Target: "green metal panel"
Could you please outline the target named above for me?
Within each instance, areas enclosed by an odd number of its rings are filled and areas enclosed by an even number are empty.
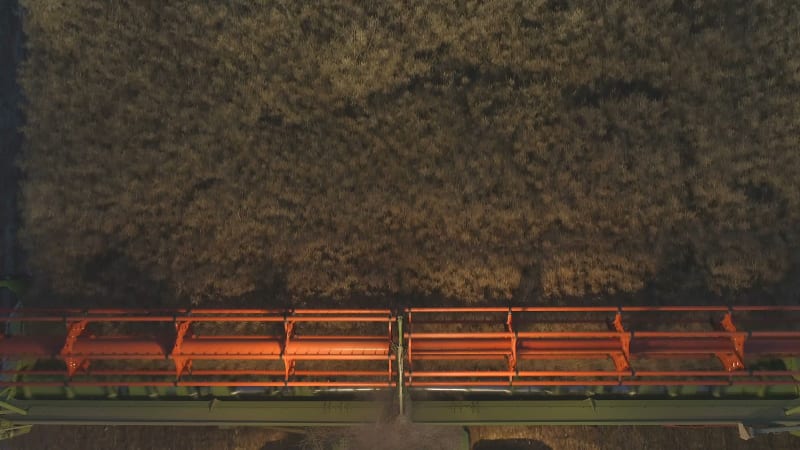
[[[380,403],[361,401],[225,401],[216,399],[211,401],[85,400],[17,400],[8,402],[26,411],[26,415],[7,415],[6,419],[18,425],[38,424],[159,425],[285,426],[343,425],[374,422],[384,417],[385,409]]]
[[[310,388],[257,388],[244,390],[235,386],[227,387],[126,386],[106,387],[76,385],[72,386],[26,386],[16,389],[9,397],[25,400],[63,399],[88,400],[111,398],[130,400],[159,398],[165,400],[184,400],[217,398],[230,400],[246,398],[250,400],[265,400],[277,397],[296,399],[312,399],[319,396],[321,391]],[[723,399],[786,399],[800,396],[797,385],[758,386],[735,385],[731,386],[672,386],[668,387],[648,386],[625,388],[587,386],[583,387],[518,387],[500,388],[498,395],[506,396],[510,400],[560,400],[590,397],[601,399],[704,399],[712,397]],[[399,401],[408,398],[419,400],[429,399],[423,390],[413,389],[398,389],[395,394]],[[485,392],[483,398],[478,394],[470,394],[470,399],[479,400],[487,399]],[[83,376],[75,376],[74,381],[84,381]],[[379,389],[389,395],[392,389]],[[399,363],[397,372],[402,373]],[[17,381],[25,381],[23,376]]]
[[[800,416],[788,416],[787,411],[800,406],[799,400],[632,400],[540,400],[464,401],[421,401],[408,403],[411,421],[419,423],[446,425],[701,425],[745,423],[752,426],[800,426]],[[43,424],[168,425],[287,426],[340,425],[375,422],[392,413],[392,405],[365,401],[182,401],[64,400],[15,400],[8,402],[27,414],[10,414],[4,417],[16,425]]]
[[[413,422],[447,425],[653,425],[700,425],[745,423],[753,425],[800,425],[800,417],[787,417],[786,412],[800,404],[797,400],[599,400],[557,400],[451,401],[420,401],[411,403],[411,417]]]

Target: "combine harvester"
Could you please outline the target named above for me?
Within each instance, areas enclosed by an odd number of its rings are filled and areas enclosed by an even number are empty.
[[[743,436],[800,429],[800,306],[710,306],[654,307],[618,307],[409,308],[401,311],[371,310],[6,309],[1,312],[7,330],[0,340],[3,438],[19,434],[36,424],[109,425],[326,426],[367,423],[402,415],[417,423],[444,425],[647,425],[738,426]]]

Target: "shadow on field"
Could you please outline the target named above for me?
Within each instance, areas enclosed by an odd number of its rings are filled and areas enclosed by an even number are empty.
[[[507,439],[505,440],[480,440],[473,448],[473,450],[554,450],[549,446],[540,441],[525,439]]]

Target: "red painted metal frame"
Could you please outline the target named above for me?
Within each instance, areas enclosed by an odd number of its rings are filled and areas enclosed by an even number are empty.
[[[66,324],[66,334],[29,334],[22,336],[6,336],[0,340],[0,356],[7,359],[64,361],[65,370],[36,370],[4,371],[6,381],[0,381],[0,386],[165,386],[342,387],[394,387],[394,355],[391,350],[393,337],[392,326],[395,319],[389,310],[136,310],[110,309],[74,310],[20,309],[6,312],[5,320],[28,324],[60,322]],[[192,332],[193,324],[246,324],[280,327],[280,334],[198,335]],[[151,328],[150,332],[133,335],[97,335],[86,331],[93,323],[114,324],[139,323]],[[259,361],[265,368],[250,370],[238,369],[196,370],[191,366],[198,361],[233,361]],[[298,325],[306,323],[317,324],[324,322],[337,325],[344,334],[309,334],[297,332]],[[385,370],[340,370],[335,364],[354,361],[369,361],[386,363]],[[358,327],[365,324],[385,324],[385,335],[366,334]],[[298,360],[331,366],[320,370],[304,370],[296,368]],[[172,370],[142,369],[141,365],[155,365],[164,360],[171,362]],[[96,362],[110,360],[124,368],[94,369]],[[266,368],[271,360],[283,366],[280,370]],[[171,332],[165,332],[165,326],[173,327]],[[136,368],[125,369],[127,363]]]
[[[764,369],[753,363],[763,359],[800,357],[800,306],[739,306],[633,307],[410,308],[400,312],[407,325],[404,335],[404,385],[411,387],[468,386],[592,386],[756,385],[760,386],[798,384],[799,371]],[[0,312],[0,319],[28,324],[28,334],[0,338],[0,358],[40,361],[22,370],[4,370],[0,386],[193,386],[314,387],[395,387],[397,378],[397,337],[392,334],[397,315],[388,310],[265,310],[26,309]],[[197,324],[243,324],[262,333],[195,334]],[[651,362],[657,359],[688,361],[716,360],[716,368],[664,370]],[[611,362],[609,369],[586,368],[565,370],[535,367],[547,360],[570,362],[581,368],[605,359]],[[199,361],[246,361],[252,369],[196,368],[192,364]],[[94,329],[119,330],[129,325],[138,331],[124,335],[101,333]],[[497,363],[494,369],[480,369],[486,361]],[[312,367],[298,367],[297,363],[313,362]],[[106,367],[99,361],[114,361],[113,367]],[[58,363],[39,369],[46,360]]]
[[[404,336],[407,348],[406,385],[416,387],[475,386],[662,386],[695,385],[711,386],[746,385],[752,386],[791,385],[800,383],[800,372],[789,370],[762,370],[748,366],[750,361],[800,356],[800,306],[753,306],[721,307],[715,306],[653,307],[624,307],[411,308],[406,310],[407,330]],[[610,360],[614,368],[605,370],[527,370],[523,365],[535,365],[547,360],[590,366],[593,360]],[[675,367],[690,361],[717,360],[717,368],[665,370],[651,367],[661,359],[676,360]],[[463,327],[478,324],[496,324],[493,330],[463,331]],[[496,361],[501,368],[486,370],[473,369],[483,361]],[[433,370],[423,367],[429,360],[439,367]],[[542,325],[556,330],[528,330]],[[773,328],[782,324],[791,328],[778,331]],[[459,368],[449,368],[443,361],[451,361]]]

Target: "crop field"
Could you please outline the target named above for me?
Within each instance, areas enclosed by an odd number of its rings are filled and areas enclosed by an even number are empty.
[[[207,306],[212,307],[501,305],[631,303],[788,303],[800,301],[800,3],[793,0],[666,0],[324,1],[311,3],[286,0],[72,1],[23,0],[26,59],[16,74],[23,93],[19,239],[36,284],[27,302],[39,306]],[[718,448],[788,448],[789,440],[736,441],[734,431],[629,431],[653,438],[651,447]],[[554,449],[594,448],[577,435],[603,440],[605,431],[573,429],[559,442],[563,429],[526,433]],[[35,448],[49,448],[43,433],[25,438]],[[87,429],[62,429],[51,436],[86,436]],[[225,437],[218,448],[252,448],[229,441]]]
[[[89,302],[149,302],[214,304],[319,301],[335,306],[355,299],[444,298],[467,303],[507,301],[525,303],[631,295],[657,288],[731,297],[748,289],[777,287],[797,273],[800,211],[800,6],[794,1],[634,1],[354,2],[230,1],[130,2],[25,0],[29,56],[19,75],[26,94],[22,236],[36,274],[47,274],[49,291]]]

